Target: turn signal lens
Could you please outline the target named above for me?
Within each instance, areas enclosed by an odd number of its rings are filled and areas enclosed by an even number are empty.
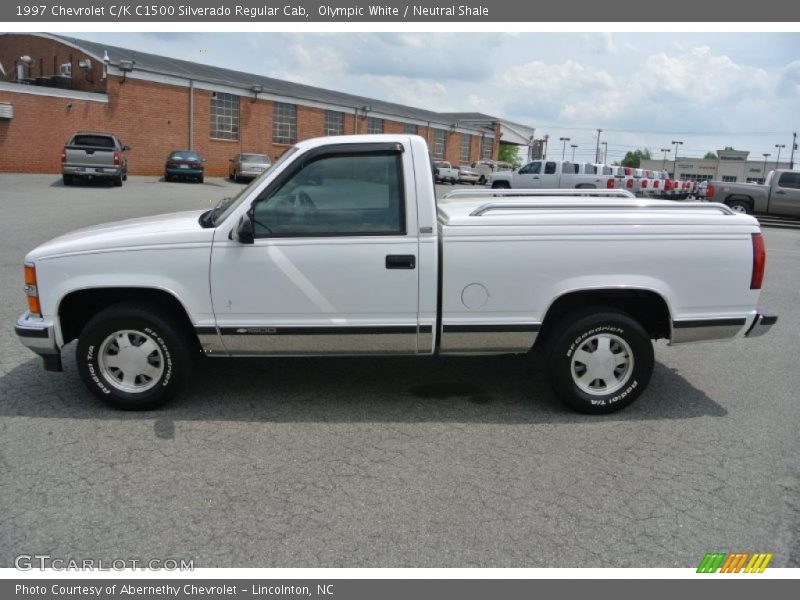
[[[30,313],[37,316],[41,316],[41,309],[38,297],[36,296],[27,296],[28,304],[28,309]]]
[[[36,273],[35,266],[26,264],[24,267],[24,283],[27,285],[36,285]]]

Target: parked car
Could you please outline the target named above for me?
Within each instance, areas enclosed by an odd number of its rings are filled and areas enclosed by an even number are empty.
[[[141,218],[83,229],[42,244],[25,256],[24,279],[29,309],[17,320],[15,331],[22,343],[43,357],[45,369],[61,371],[61,348],[77,338],[77,369],[87,388],[110,405],[125,409],[151,409],[164,403],[192,378],[191,365],[202,356],[527,354],[534,347],[544,351],[547,375],[555,392],[570,408],[589,413],[610,413],[631,403],[646,389],[654,367],[653,338],[673,343],[764,335],[778,317],[757,307],[765,263],[764,245],[757,220],[721,205],[701,203],[688,205],[654,200],[633,201],[631,193],[615,190],[455,190],[437,204],[425,139],[410,135],[365,135],[305,140],[292,147],[266,176],[210,209]]]
[[[263,154],[247,153],[237,155],[229,160],[229,178],[236,182],[243,180],[251,180],[260,175],[270,167],[271,163],[267,155]]]
[[[462,167],[464,166],[458,168],[458,182],[466,184],[467,183],[474,185],[479,182],[479,175],[473,171],[471,167]]]
[[[478,185],[485,185],[490,176],[495,172],[510,171],[514,169],[513,165],[506,162],[490,160],[482,160],[472,163],[471,167],[474,172],[478,174]]]
[[[164,180],[168,182],[179,179],[193,180],[203,184],[204,178],[204,161],[197,152],[185,150],[175,150],[170,153],[166,160]]]
[[[95,179],[106,179],[111,181],[114,186],[120,187],[127,178],[127,160],[124,155],[131,147],[122,144],[118,138],[112,134],[96,132],[78,132],[68,140],[61,153],[61,166],[63,185],[72,185],[78,178]]]
[[[764,184],[748,183],[734,183],[718,181],[711,181],[707,183],[706,192],[706,200],[723,203],[735,211],[748,214],[758,214],[800,217],[800,172],[789,170],[774,170],[769,172]]]
[[[697,199],[706,199],[706,194],[708,183],[708,181],[702,181],[698,183],[695,195]]]
[[[602,188],[613,189],[615,182],[613,177],[594,174],[580,174],[580,164],[569,161],[551,160],[535,160],[513,171],[497,172],[490,176],[487,186],[496,189],[565,189],[572,188],[597,189]]]
[[[453,184],[457,183],[459,176],[459,170],[453,167],[451,163],[444,161],[435,161],[435,179],[437,183],[449,183]]]

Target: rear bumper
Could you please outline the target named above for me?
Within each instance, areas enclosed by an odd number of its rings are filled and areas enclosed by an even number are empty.
[[[73,165],[62,165],[62,174],[67,175],[87,177],[114,177],[122,175],[124,171],[123,167],[88,167]]]
[[[45,370],[58,371],[62,370],[60,349],[55,336],[55,326],[53,322],[31,316],[27,311],[16,321],[15,332],[21,343],[33,352],[43,357]]]
[[[165,175],[171,176],[182,177],[201,177],[204,173],[204,169],[196,169],[188,168],[184,169],[180,168],[165,168]]]
[[[765,310],[761,310],[757,313],[749,330],[745,333],[745,337],[752,338],[759,337],[767,333],[778,320],[778,316],[774,313]]]

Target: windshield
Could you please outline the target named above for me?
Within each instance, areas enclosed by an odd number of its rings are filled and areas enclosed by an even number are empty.
[[[219,210],[218,214],[213,220],[213,225],[217,225],[223,222],[241,203],[248,195],[253,188],[261,183],[264,178],[269,176],[297,151],[297,147],[291,147],[285,152],[268,168],[259,176],[254,179],[235,196],[230,199],[226,199],[226,203],[219,206]]]
[[[188,151],[174,151],[169,155],[168,160],[190,160],[197,161],[201,160],[199,155],[196,153]]]
[[[241,162],[258,163],[262,163],[269,164],[270,162],[266,155],[258,154],[241,154]]]

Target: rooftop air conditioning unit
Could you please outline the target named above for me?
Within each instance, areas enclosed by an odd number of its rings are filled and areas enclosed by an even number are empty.
[[[65,77],[72,77],[72,64],[70,63],[64,63],[60,65],[60,76]]]

